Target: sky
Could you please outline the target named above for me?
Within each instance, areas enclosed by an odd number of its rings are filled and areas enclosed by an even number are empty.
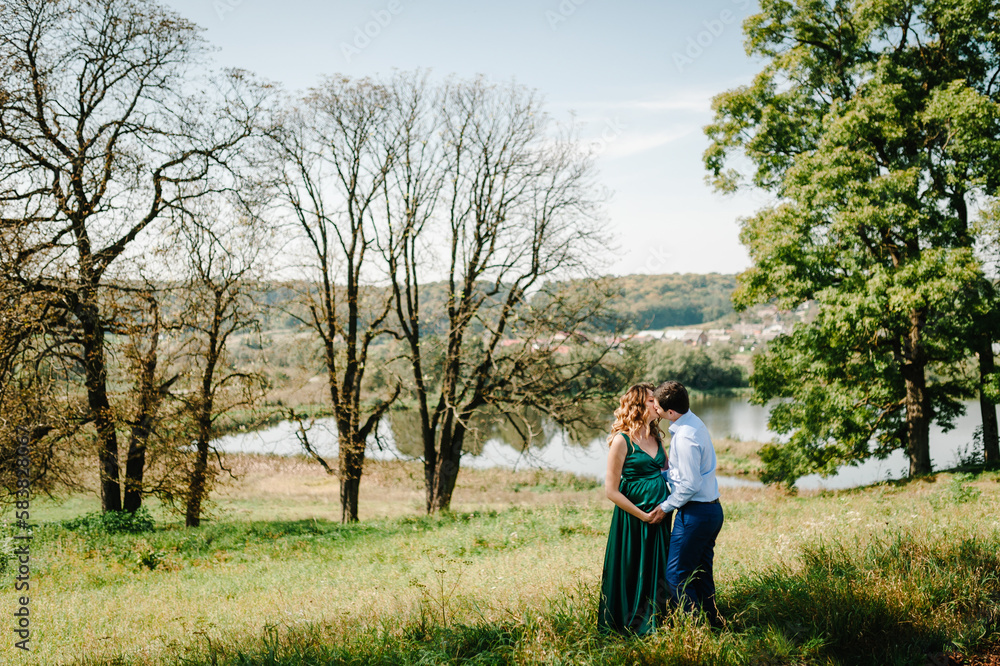
[[[598,154],[599,181],[613,192],[606,208],[612,243],[596,272],[607,274],[734,273],[749,267],[749,257],[739,242],[739,219],[760,209],[766,201],[762,192],[723,196],[707,186],[701,157],[708,144],[702,128],[711,121],[711,96],[749,82],[761,66],[744,52],[741,23],[756,10],[756,0],[714,0],[703,2],[616,0],[353,0],[284,0],[166,0],[167,5],[204,28],[218,66],[245,68],[294,92],[315,85],[324,75],[373,76],[397,70],[429,69],[434,77],[485,75],[494,81],[513,82],[538,90],[555,121],[580,123],[582,137]]]

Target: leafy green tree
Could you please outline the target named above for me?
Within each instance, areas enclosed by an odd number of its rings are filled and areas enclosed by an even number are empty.
[[[930,472],[929,429],[933,420],[948,428],[971,391],[970,382],[951,377],[946,370],[974,353],[991,365],[996,305],[987,292],[981,261],[975,253],[970,211],[978,197],[991,197],[1000,183],[1000,111],[997,106],[1000,65],[1000,6],[997,2],[872,0],[868,2],[763,0],[760,12],[745,22],[747,53],[764,59],[763,69],[750,84],[715,97],[715,121],[706,129],[712,143],[704,159],[718,189],[729,191],[748,184],[773,192],[777,202],[744,221],[741,238],[754,260],[733,297],[738,308],[773,300],[789,308],[812,298],[821,306],[816,320],[777,340],[756,362],[752,379],[755,401],[787,398],[772,411],[771,428],[792,435],[787,443],[762,450],[771,480],[791,480],[809,471],[831,472],[839,465],[905,448],[913,475]],[[750,162],[749,184],[730,166],[736,154]],[[989,380],[990,368],[980,368],[980,384]]]

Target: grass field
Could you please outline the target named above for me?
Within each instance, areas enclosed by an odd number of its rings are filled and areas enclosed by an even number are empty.
[[[602,636],[596,632],[596,599],[611,508],[596,482],[544,471],[463,470],[451,514],[424,516],[420,466],[397,462],[368,464],[362,485],[361,524],[340,526],[337,482],[307,460],[238,455],[227,460],[237,478],[219,489],[209,519],[200,530],[184,530],[179,518],[154,505],[157,528],[137,534],[110,534],[91,523],[68,529],[63,521],[98,509],[97,498],[76,496],[59,503],[34,501],[31,512],[37,521],[31,561],[31,655],[15,652],[10,631],[0,657],[6,663],[239,664],[357,663],[748,664],[1000,664],[1000,474],[938,475],[925,479],[850,491],[791,495],[775,489],[723,489],[726,520],[716,553],[720,605],[729,628],[719,633],[679,615],[653,637],[641,640]],[[15,609],[12,565],[3,570],[6,609]],[[4,524],[5,548],[11,552],[12,525]]]

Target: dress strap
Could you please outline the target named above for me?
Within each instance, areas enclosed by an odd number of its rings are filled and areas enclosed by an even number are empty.
[[[624,438],[628,444],[631,452],[635,453],[635,446],[626,432],[622,431],[620,433]]]

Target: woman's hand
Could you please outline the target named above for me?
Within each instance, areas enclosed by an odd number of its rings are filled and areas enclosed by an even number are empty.
[[[643,521],[650,524],[657,524],[663,521],[667,514],[658,506],[651,512],[646,513],[642,518]]]

